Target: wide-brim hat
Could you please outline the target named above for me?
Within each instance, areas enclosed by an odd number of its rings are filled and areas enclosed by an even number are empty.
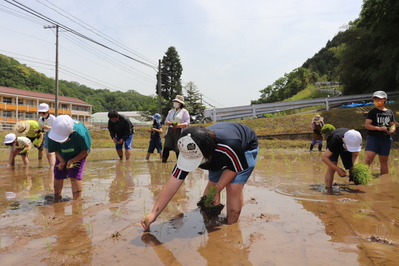
[[[30,127],[30,124],[26,121],[19,121],[21,122],[17,122],[14,126],[14,131],[21,134],[25,134],[29,131]]]
[[[184,102],[184,97],[181,95],[176,95],[175,100],[174,98],[173,102],[178,102],[182,104],[186,104]]]

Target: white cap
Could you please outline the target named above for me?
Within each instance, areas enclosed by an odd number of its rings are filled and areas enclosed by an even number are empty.
[[[75,124],[73,119],[68,115],[60,115],[53,121],[52,126],[52,128],[49,133],[49,138],[57,142],[61,143],[66,141],[71,133],[73,132],[74,124]]]
[[[185,136],[180,138],[178,141],[177,145],[180,152],[179,153],[177,164],[177,167],[184,171],[189,172],[190,172],[196,169],[201,164],[203,157],[203,155],[199,147],[191,137],[190,133]]]
[[[45,103],[41,103],[39,106],[38,112],[48,112],[49,110],[49,105]]]
[[[357,131],[352,129],[353,130],[348,130],[344,135],[343,141],[345,142],[346,148],[349,152],[358,152],[361,150],[362,142],[362,137],[360,133],[360,132]]]
[[[5,137],[4,143],[7,144],[14,142],[16,139],[16,135],[13,133],[9,133],[11,134],[7,134]]]
[[[387,94],[383,91],[378,91],[374,92],[374,93],[372,97],[373,98],[375,97],[383,99],[387,99]]]

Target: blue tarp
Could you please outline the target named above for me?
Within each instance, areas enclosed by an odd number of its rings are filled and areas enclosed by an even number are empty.
[[[342,105],[342,107],[346,108],[353,107],[368,106],[375,104],[372,102],[368,102],[370,103],[354,103],[346,105]],[[396,101],[394,101],[388,101],[385,103],[392,103]]]

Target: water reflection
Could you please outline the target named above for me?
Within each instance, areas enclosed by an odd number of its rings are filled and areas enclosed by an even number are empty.
[[[75,265],[90,264],[92,260],[92,248],[93,250],[92,241],[93,231],[94,229],[93,224],[85,218],[83,214],[84,212],[83,205],[81,200],[75,200],[68,203],[57,203],[53,205],[53,214],[47,214],[47,218],[55,220],[53,221],[59,225],[56,228],[54,225],[54,235],[55,241],[47,246],[51,251],[50,255],[44,260],[52,264],[58,261],[62,261],[62,257],[59,255],[68,255],[68,265]]]
[[[129,197],[130,194],[134,192],[134,185],[132,173],[132,164],[128,161],[118,160],[115,169],[115,177],[112,181],[109,187],[109,199],[110,203],[114,203],[126,201]]]

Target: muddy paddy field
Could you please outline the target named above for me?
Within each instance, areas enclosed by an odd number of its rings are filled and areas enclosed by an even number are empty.
[[[204,221],[196,205],[207,182],[206,171],[200,170],[190,173],[182,187],[162,214],[153,224],[150,232],[144,232],[140,224],[141,217],[151,210],[154,202],[167,179],[175,163],[174,153],[169,163],[162,164],[156,154],[148,162],[144,159],[146,150],[134,150],[131,161],[118,161],[114,149],[93,149],[88,158],[84,175],[82,201],[67,201],[68,197],[72,197],[69,180],[65,182],[63,193],[66,202],[51,204],[52,185],[52,177],[47,161],[38,162],[35,150],[30,154],[31,164],[29,168],[22,167],[20,157],[15,168],[6,168],[8,149],[0,149],[0,265],[7,265],[399,265],[399,181],[398,150],[393,150],[390,159],[390,174],[379,176],[376,162],[371,168],[376,178],[367,186],[356,186],[345,178],[335,177],[336,186],[333,191],[326,191],[322,188],[326,167],[321,161],[321,153],[302,150],[261,150],[258,163],[253,174],[244,189],[245,203],[239,222],[233,225],[224,225],[217,221]]]

